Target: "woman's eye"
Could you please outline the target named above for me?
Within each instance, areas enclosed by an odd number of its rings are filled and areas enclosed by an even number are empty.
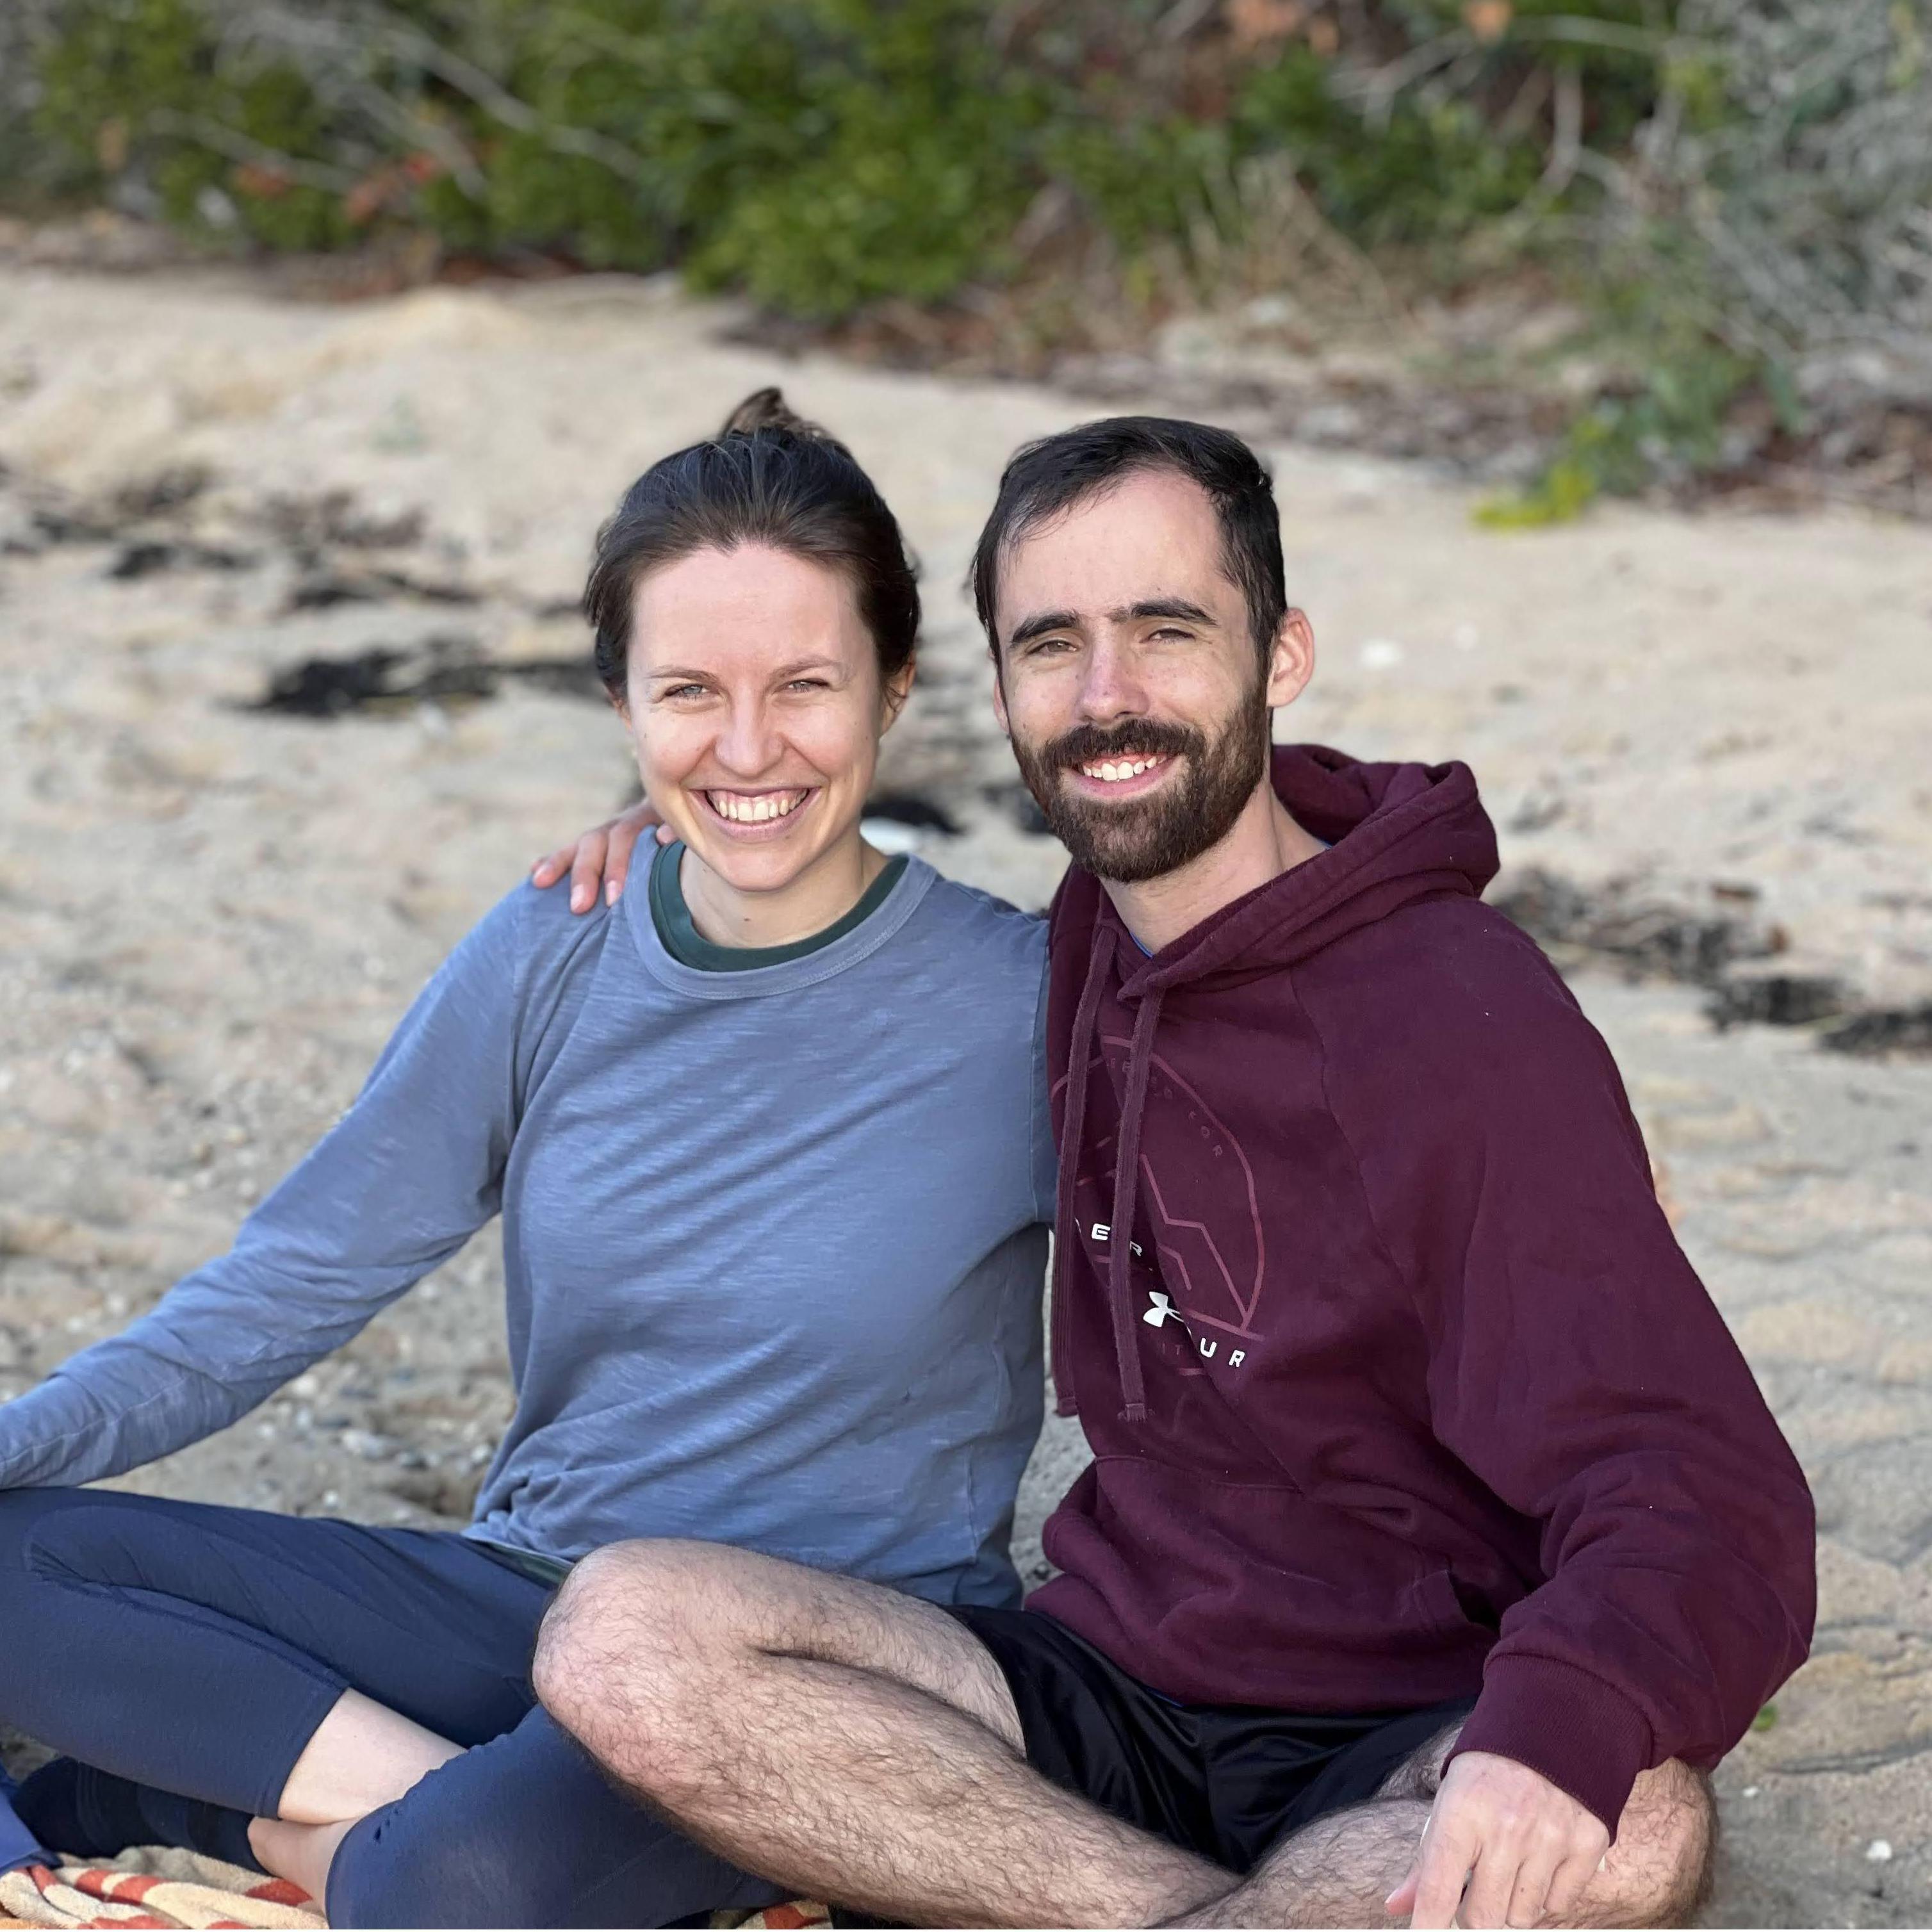
[[[706,688],[696,683],[686,683],[668,688],[661,694],[665,699],[680,699],[694,696],[701,697],[706,694]]]
[[[804,678],[790,681],[785,688],[795,692],[812,692],[824,690],[828,688],[825,680],[819,679]]]

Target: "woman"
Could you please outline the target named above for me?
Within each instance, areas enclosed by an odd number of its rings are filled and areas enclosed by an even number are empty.
[[[773,1897],[618,1798],[532,1702],[526,1666],[549,1592],[573,1558],[619,1538],[677,1534],[736,1542],[884,1582],[943,1604],[1017,1600],[1006,1547],[1014,1492],[1040,1416],[1039,1302],[1052,1184],[1050,1133],[1038,1073],[1045,942],[1037,921],[866,844],[858,827],[879,744],[910,688],[920,604],[898,526],[849,453],[763,392],[715,438],[656,464],[602,531],[585,595],[600,673],[632,736],[646,789],[677,836],[634,891],[577,920],[559,892],[514,891],[464,940],[408,1013],[349,1114],[248,1220],[232,1250],[177,1285],[150,1314],[0,1410],[0,1716],[66,1754],[20,1788],[19,1816],[43,1844],[97,1855],[159,1839],[247,1857],[324,1898],[332,1923],[640,1924]],[[501,1212],[517,1409],[462,1534],[393,1530],[80,1490],[226,1426],[347,1337]]]

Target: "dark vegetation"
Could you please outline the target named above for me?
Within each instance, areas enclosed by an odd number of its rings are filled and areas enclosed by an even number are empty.
[[[0,170],[25,207],[105,200],[226,249],[382,252],[411,273],[676,268],[697,286],[746,293],[777,324],[934,358],[1023,370],[1142,340],[1174,315],[1284,300],[1317,335],[1381,326],[1511,280],[1564,300],[1578,318],[1560,344],[1521,353],[1505,380],[1558,398],[1540,478],[1491,512],[1502,523],[1572,514],[1592,497],[1775,460],[1835,436],[1827,456],[1921,505],[1932,460],[1932,375],[1919,361],[1932,313],[1932,0],[9,0],[0,28]]]
[[[1536,939],[1564,970],[1592,964],[1619,972],[1633,980],[1666,980],[1702,989],[1706,1016],[1720,1030],[1744,1023],[1810,1029],[1821,1046],[1858,1057],[1932,1052],[1932,1004],[1883,1008],[1864,1004],[1841,979],[1790,966],[1787,935],[1752,912],[1756,889],[1743,884],[1714,886],[1708,907],[1660,902],[1614,880],[1592,890],[1542,870],[1531,870],[1491,902]]]

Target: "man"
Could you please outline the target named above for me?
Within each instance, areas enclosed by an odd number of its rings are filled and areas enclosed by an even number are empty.
[[[913,1922],[1030,1924],[1593,1924],[1680,1923],[1699,1897],[1713,1825],[1702,1778],[1806,1652],[1813,1614],[1813,1520],[1804,1480],[1655,1202],[1640,1137],[1605,1047],[1534,946],[1478,898],[1496,868],[1493,835],[1464,767],[1366,765],[1314,747],[1271,750],[1270,714],[1303,690],[1313,664],[1308,620],[1286,606],[1276,513],[1264,470],[1238,439],[1199,425],[1133,418],[1088,425],[1023,449],[1008,468],[974,566],[1000,717],[1032,793],[1076,861],[1052,913],[1050,1044],[1060,1167],[1053,1360],[1063,1409],[1077,1408],[1096,1456],[1047,1528],[1058,1575],[1019,1612],[946,1611],[747,1552],[689,1543],[624,1545],[588,1559],[560,1593],[535,1666],[543,1700],[616,1778],[727,1856],[797,1889]]]

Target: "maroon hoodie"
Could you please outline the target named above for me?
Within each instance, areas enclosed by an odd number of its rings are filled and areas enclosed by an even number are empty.
[[[1049,1035],[1060,1162],[1054,1356],[1062,1412],[1078,1408],[1096,1457],[1048,1522],[1046,1550],[1063,1572],[1030,1600],[1156,1689],[1183,1700],[1312,1712],[1396,1708],[1480,1694],[1460,1743],[1532,1766],[1615,1828],[1636,1773],[1671,1757],[1712,1765],[1806,1654],[1814,1617],[1814,1514],[1804,1477],[1657,1203],[1643,1144],[1607,1049],[1536,946],[1478,897],[1496,869],[1494,835],[1466,766],[1368,764],[1306,746],[1276,751],[1274,784],[1300,825],[1334,847],[1222,910],[1149,958],[1091,876],[1070,874],[1052,910]]]

